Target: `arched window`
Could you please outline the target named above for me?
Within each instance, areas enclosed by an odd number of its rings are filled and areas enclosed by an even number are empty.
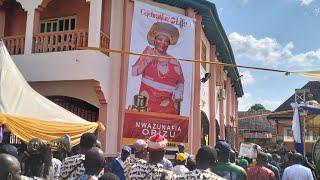
[[[47,98],[49,99],[60,106],[73,113],[86,120],[91,122],[95,122],[98,120],[99,114],[99,109],[96,107],[82,100],[70,97],[64,96],[48,96]]]
[[[201,113],[201,145],[208,145],[209,141],[209,121],[207,116],[202,110]]]

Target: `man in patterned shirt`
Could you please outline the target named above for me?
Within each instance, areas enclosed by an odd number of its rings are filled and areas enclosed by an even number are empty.
[[[202,146],[198,151],[196,157],[196,164],[197,168],[194,170],[189,172],[184,175],[178,176],[174,178],[177,180],[223,180],[223,178],[219,176],[212,172],[211,172],[210,168],[214,163],[216,159],[215,154],[215,152],[213,148],[209,146]]]
[[[147,148],[148,147],[146,142],[144,140],[140,139],[139,139],[133,144],[134,156],[135,157],[128,157],[124,163],[124,174],[129,174],[129,172],[131,169],[132,165],[133,165],[138,162],[138,161],[142,159],[142,160],[146,160],[148,155]],[[129,178],[127,177],[126,177],[127,179]]]
[[[98,180],[98,176],[104,167],[105,163],[104,155],[102,150],[96,147],[94,147],[87,151],[87,152],[85,155],[84,168],[85,166],[85,173],[74,179],[75,180]]]
[[[62,163],[61,168],[60,175],[59,179],[62,180],[72,179],[81,175],[84,174],[85,170],[83,163],[85,159],[85,156],[86,152],[94,146],[96,142],[96,136],[92,133],[86,133],[82,135],[80,141],[80,153],[70,157],[65,158],[63,162]]]
[[[147,142],[148,146],[149,156],[149,160],[148,162],[142,159],[139,160],[131,166],[130,171],[126,171],[125,173],[126,179],[130,180],[145,179],[151,180],[160,179],[172,179],[172,172],[170,171],[166,171],[160,163],[162,160],[164,156],[166,149],[167,145],[167,141],[162,135],[158,134],[157,134],[150,137]]]

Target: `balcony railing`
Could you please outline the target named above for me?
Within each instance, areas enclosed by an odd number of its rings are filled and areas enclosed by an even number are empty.
[[[23,35],[18,35],[20,36],[7,36],[2,38],[5,45],[8,51],[11,55],[23,54],[24,53],[24,49],[25,39]]]
[[[32,53],[42,53],[49,52],[66,51],[75,50],[79,47],[88,47],[88,30],[74,30],[72,31],[57,32],[41,33],[37,34],[33,36]],[[8,36],[2,38],[6,47],[8,51],[11,55],[24,54],[25,38],[22,34],[21,36]],[[100,48],[109,48],[110,38],[105,32],[101,32],[100,37]],[[108,55],[110,53],[105,53]]]
[[[44,33],[40,33],[36,35],[34,35],[33,40],[33,52],[36,53],[50,52],[63,51],[67,51],[74,50],[78,47],[83,47],[87,46],[88,42],[88,31],[86,30],[72,30],[74,31],[56,32]]]

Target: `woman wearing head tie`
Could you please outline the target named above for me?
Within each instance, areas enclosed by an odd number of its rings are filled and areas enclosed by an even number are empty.
[[[139,94],[147,97],[147,106],[149,111],[174,114],[180,114],[180,104],[183,99],[184,83],[184,78],[180,63],[173,57],[167,53],[168,45],[174,45],[177,43],[179,36],[179,32],[177,28],[171,24],[160,22],[155,22],[149,30],[147,37],[148,43],[152,46],[148,46],[144,49],[143,54],[146,54],[169,57],[168,58],[141,56],[132,67],[132,75],[137,76],[142,75],[142,78],[140,86]]]

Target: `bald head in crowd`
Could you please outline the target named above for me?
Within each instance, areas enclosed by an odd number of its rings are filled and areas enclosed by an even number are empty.
[[[208,146],[202,146],[198,151],[196,155],[196,164],[198,169],[206,169],[212,166],[214,163],[216,159],[216,153],[214,149],[212,147]]]
[[[94,147],[94,146],[97,142],[96,136],[92,133],[85,133],[81,136],[80,141],[80,147],[82,148],[89,149],[93,147]]]
[[[300,164],[304,161],[302,160],[304,159],[302,154],[298,153],[294,153],[293,156],[293,163],[296,164]]]
[[[90,149],[89,149],[85,155],[84,167],[85,167],[86,174],[91,175],[98,175],[104,167],[104,163],[105,161],[103,152],[100,148],[94,147]]]
[[[13,156],[8,154],[0,154],[0,166],[1,164],[0,173],[0,179],[3,180],[20,180],[21,178],[21,170],[19,161]]]

